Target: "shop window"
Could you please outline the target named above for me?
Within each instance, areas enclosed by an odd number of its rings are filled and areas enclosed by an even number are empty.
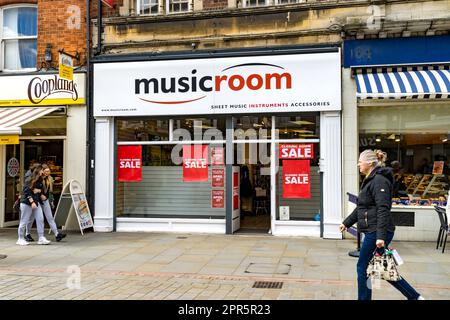
[[[234,140],[260,140],[271,139],[272,125],[272,121],[270,116],[242,116],[233,118],[234,134]]]
[[[117,123],[118,137],[118,141],[169,141],[169,120],[143,120],[125,119],[123,120],[118,120]]]
[[[37,8],[33,6],[19,6],[3,8],[0,12],[0,21],[2,21],[2,29],[0,35],[0,39],[2,51],[2,69],[6,71],[16,71],[20,70],[27,71],[36,69],[37,61]]]
[[[319,122],[320,114],[311,114],[309,115],[296,116],[282,117],[277,117],[276,119],[277,132],[279,139],[316,139],[319,137],[320,129],[319,125],[320,121]]]
[[[174,145],[145,145],[139,146],[142,150],[142,168],[140,181],[116,182],[116,210],[118,217],[176,218],[224,219],[225,215],[224,199],[225,181],[223,165],[217,165],[211,161],[212,148],[223,148],[223,145],[206,144],[207,150],[208,164],[205,170],[207,177],[204,181],[191,181],[186,178],[187,174],[183,169],[183,146]],[[212,180],[213,169],[223,169],[221,181],[223,185],[217,187],[213,185]],[[222,200],[217,207],[213,207],[213,190],[222,191]]]
[[[388,153],[387,166],[392,167],[395,179],[393,201],[393,205],[406,206],[421,206],[446,205],[450,183],[450,135],[450,106],[437,104],[422,105],[369,107],[360,107],[359,112],[359,135],[360,151],[367,149],[380,149]]]
[[[187,141],[188,140],[206,141],[217,140],[226,140],[226,121],[225,117],[222,118],[179,118],[173,120],[173,132],[174,140],[178,141],[179,140]]]

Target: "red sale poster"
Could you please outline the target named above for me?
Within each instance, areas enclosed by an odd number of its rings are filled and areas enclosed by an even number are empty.
[[[204,182],[208,181],[208,145],[184,145],[183,148],[183,182]]]
[[[280,144],[279,147],[279,159],[311,159],[314,157],[314,153],[313,144]]]
[[[283,160],[283,198],[300,198],[307,199],[311,198],[310,189],[310,160]]]
[[[214,166],[220,166],[224,165],[224,148],[222,147],[212,147],[211,150],[211,165]]]
[[[212,208],[224,208],[225,198],[225,194],[224,190],[212,190],[211,199]]]
[[[120,145],[118,148],[118,182],[138,182],[142,181],[142,146],[131,146]]]
[[[212,187],[224,187],[224,169],[212,169]]]
[[[239,174],[238,172],[234,172],[233,175],[233,210],[239,209]]]

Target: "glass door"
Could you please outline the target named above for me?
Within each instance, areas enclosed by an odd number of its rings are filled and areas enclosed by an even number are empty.
[[[21,161],[20,144],[15,145],[6,145],[6,157],[5,178],[5,204],[4,227],[18,225],[20,218],[20,213],[14,206],[15,201],[20,197],[21,191]]]

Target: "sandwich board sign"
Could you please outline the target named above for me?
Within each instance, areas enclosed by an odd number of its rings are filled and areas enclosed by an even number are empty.
[[[70,180],[64,187],[55,214],[55,222],[57,226],[64,226],[66,230],[69,220],[73,219],[74,214],[76,216],[81,233],[83,236],[83,230],[94,226],[93,221],[85,195],[81,185],[77,180]]]

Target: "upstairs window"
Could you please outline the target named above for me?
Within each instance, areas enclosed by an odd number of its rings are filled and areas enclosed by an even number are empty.
[[[190,11],[190,7],[189,9],[190,4],[190,0],[169,0],[168,3],[169,4],[168,13],[173,13],[186,12]]]
[[[2,69],[6,71],[31,70],[35,70],[37,63],[37,8],[32,6],[15,6],[6,8],[0,10],[2,25],[0,36],[2,54],[1,65]]]
[[[137,7],[139,14],[144,15],[158,14],[159,12],[159,6],[160,8],[159,0],[138,0],[138,5]]]

